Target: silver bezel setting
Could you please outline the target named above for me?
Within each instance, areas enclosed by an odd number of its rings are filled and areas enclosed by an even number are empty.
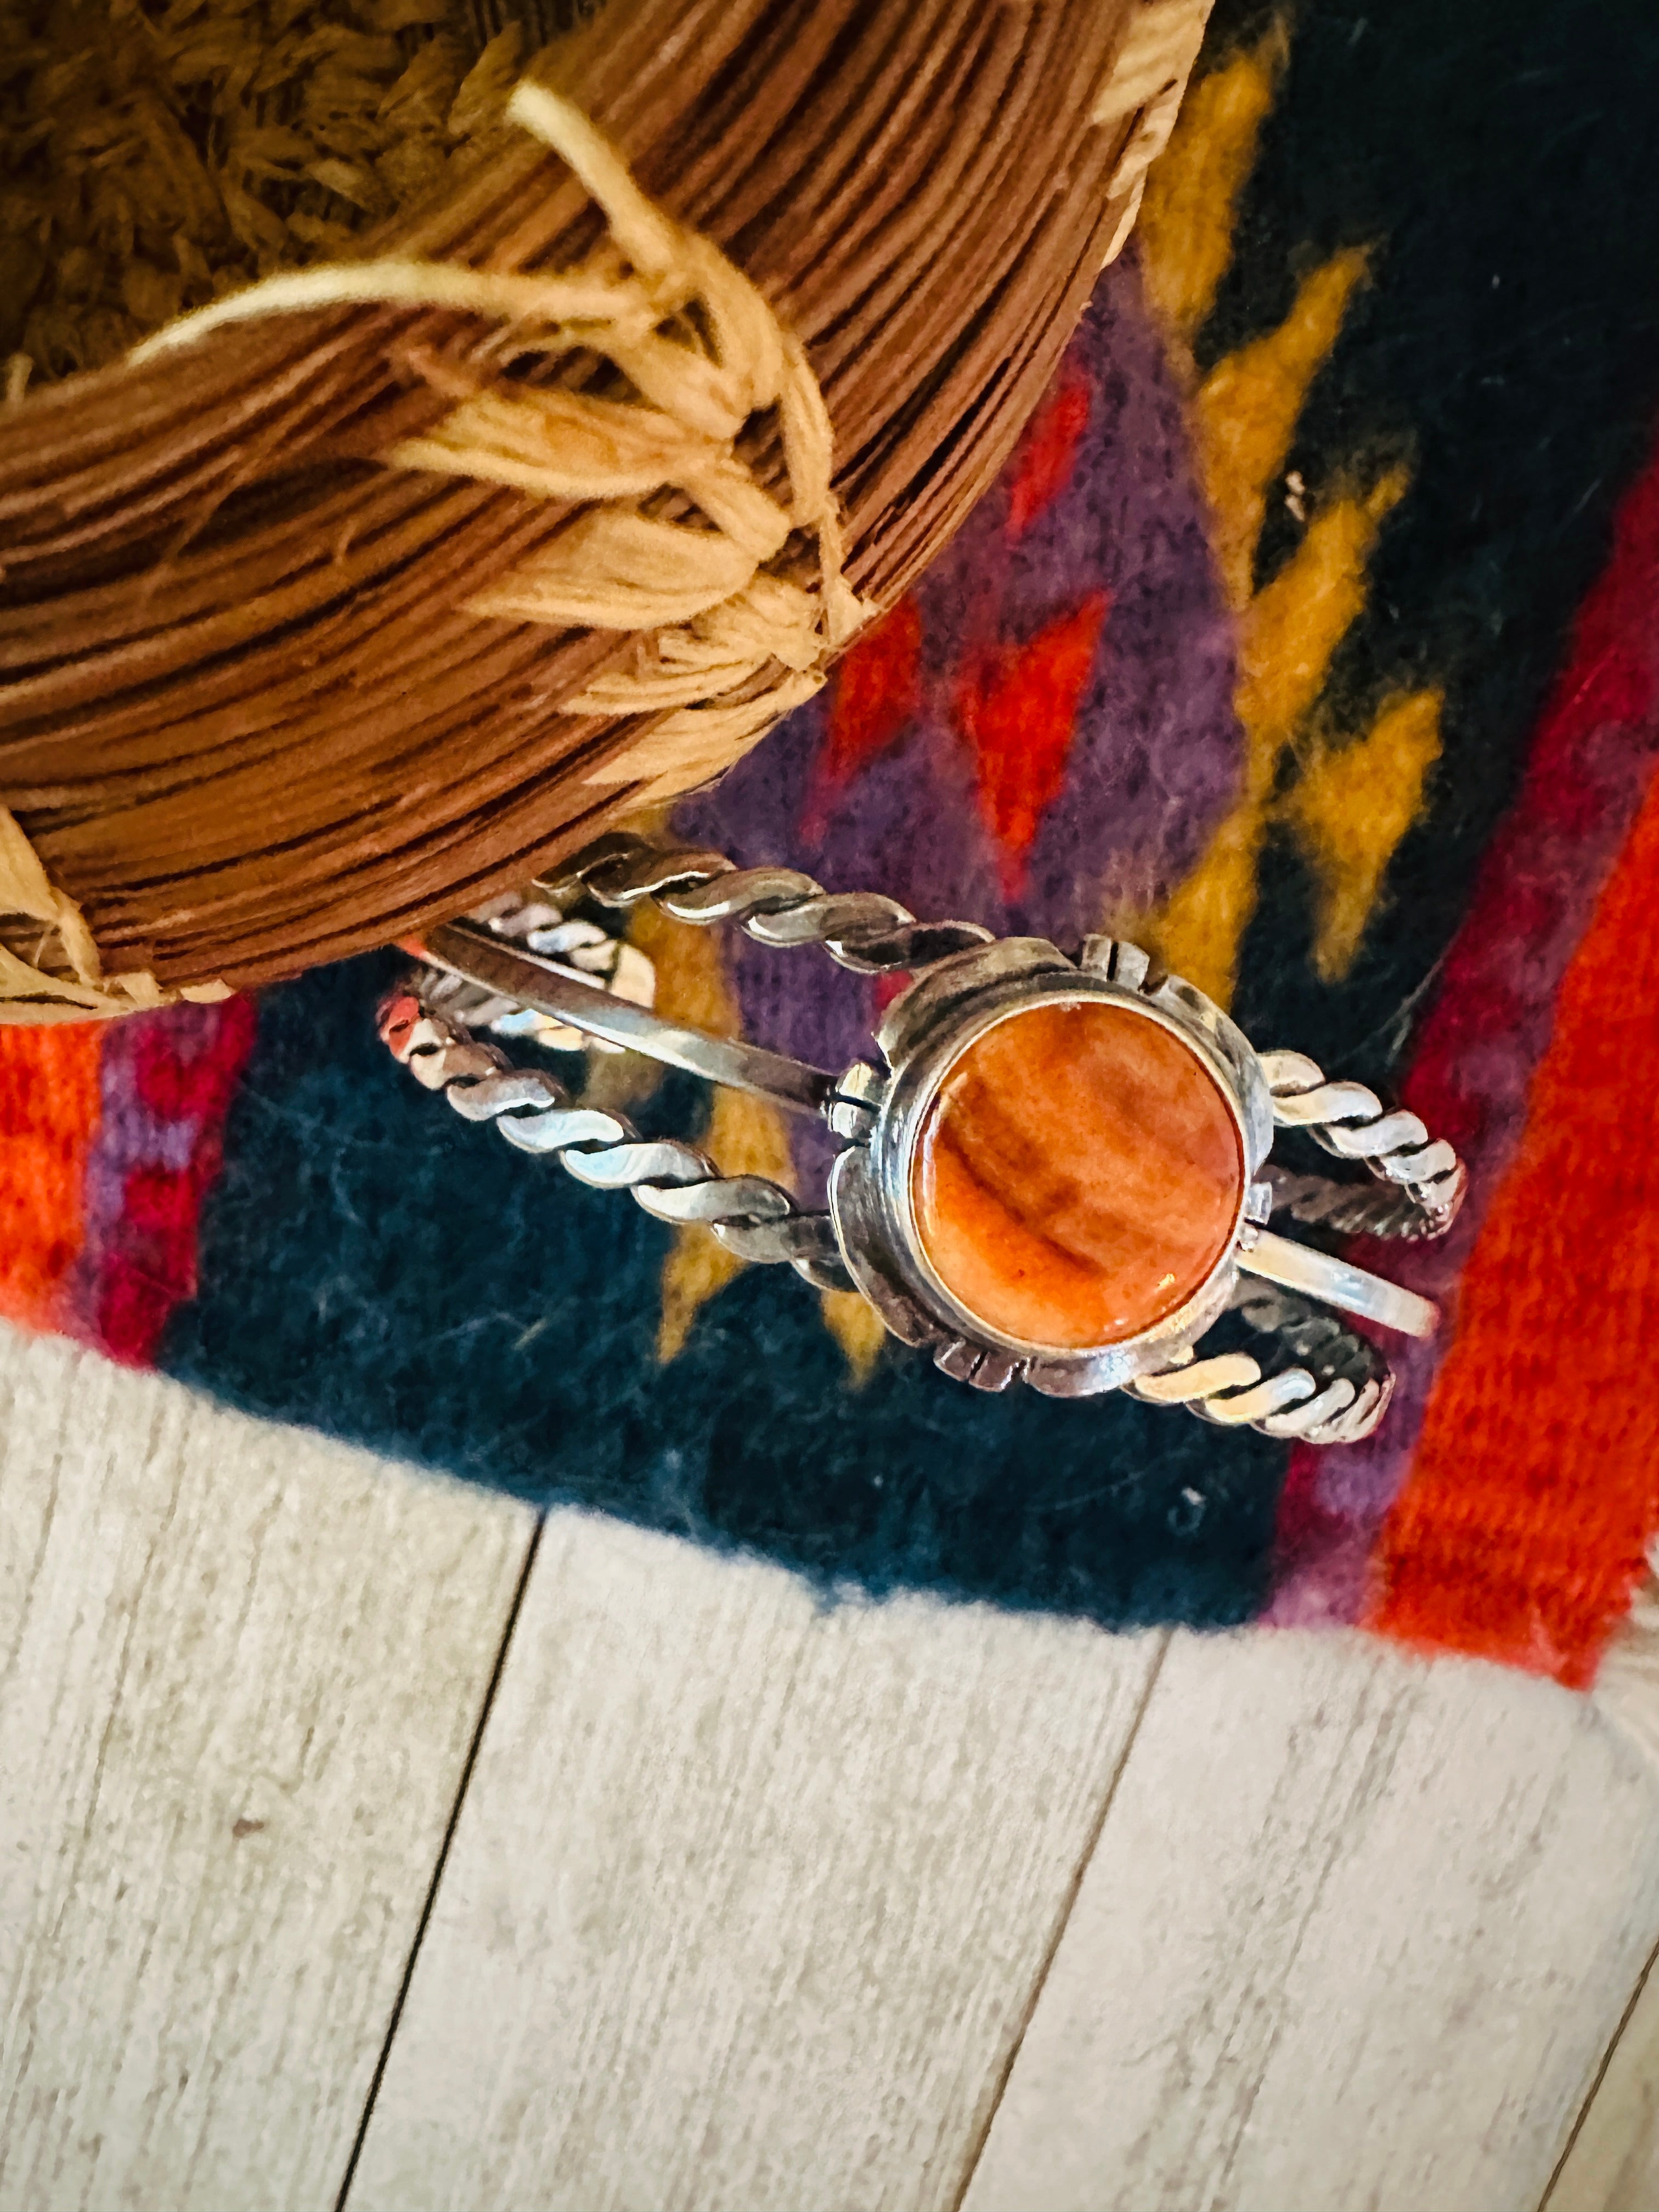
[[[838,1157],[830,1181],[830,1206],[844,1261],[857,1285],[901,1340],[931,1347],[939,1367],[983,1389],[1000,1389],[1018,1377],[1050,1395],[1093,1395],[1171,1364],[1225,1309],[1237,1273],[1237,1255],[1261,1214],[1253,1180],[1273,1141],[1273,1105],[1255,1054],[1242,1033],[1206,996],[1180,979],[1158,975],[1139,949],[1108,938],[1093,938],[1075,963],[1044,939],[1005,939],[957,954],[931,967],[889,1006],[876,1034],[889,1070],[884,1078],[866,1068],[843,1089],[858,1095],[857,1139]],[[1210,1274],[1179,1309],[1147,1330],[1109,1347],[1081,1350],[1025,1343],[1003,1335],[963,1307],[927,1262],[914,1220],[910,1169],[924,1121],[949,1070],[974,1041],[1000,1023],[1043,1005],[1119,1005],[1164,1028],[1194,1052],[1230,1106],[1238,1130],[1244,1169],[1238,1209],[1226,1247]]]

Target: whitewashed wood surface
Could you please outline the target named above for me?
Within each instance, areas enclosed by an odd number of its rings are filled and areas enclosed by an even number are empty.
[[[0,1355],[0,2205],[51,2212],[128,2205],[169,2212],[269,2212],[333,2201],[369,2090],[529,1542],[530,1516],[507,1504],[386,1474],[367,1456],[225,1414],[173,1387],[6,1334]]]
[[[453,2205],[617,2207],[673,2204],[950,2206],[960,2191],[963,2159],[1023,2026],[1035,1970],[1060,1931],[1077,1868],[1096,1834],[1157,1660],[1158,1643],[915,1601],[822,1610],[792,1577],[754,1563],[691,1561],[673,1540],[571,1516],[545,1537],[350,2197],[367,2212],[441,2212]]]
[[[1492,2208],[1535,2204],[1659,1931],[1659,1847],[1654,1781],[1582,1701],[1551,1686],[1510,1683],[1479,1663],[1418,1661],[1358,1638],[1243,1637],[1175,1641],[967,2197],[967,2212],[1034,2212],[1059,2204],[1113,2208],[1380,2206]]]
[[[1489,1668],[1419,1661],[1352,1637],[1110,1638],[1079,1625],[912,1601],[823,1607],[781,1571],[574,1514],[533,1530],[524,1508],[230,1413],[58,1346],[0,1334],[0,2208],[496,2212],[946,2207],[976,2212],[1233,2208],[1247,2212],[1659,2212],[1659,1808],[1652,1759],[1586,1701]]]

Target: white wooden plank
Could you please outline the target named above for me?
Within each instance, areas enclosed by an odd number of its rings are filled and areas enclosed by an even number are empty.
[[[1649,1972],[1626,2021],[1546,2203],[1546,2212],[1650,2212],[1659,2204],[1659,1978]]]
[[[1176,1638],[965,2199],[966,2212],[1347,2211],[1485,2212],[1534,2206],[1659,1927],[1659,1838],[1654,1776],[1586,1703],[1549,1685],[1470,1662],[1425,1662],[1352,1637]]]
[[[1650,1960],[1546,2202],[1549,2212],[1659,2212],[1659,1979]],[[1595,1690],[1595,1703],[1656,1771],[1659,1772],[1659,1583],[1651,1576],[1638,1588],[1626,1622],[1602,1660]]]
[[[220,1409],[164,1381],[0,1332],[0,2203],[9,2212],[139,2206],[175,2212],[301,2212],[332,2204],[342,2181],[519,1580],[532,1523],[526,1510]]]
[[[593,1519],[557,1516],[545,1531],[350,2195],[350,2212],[695,2207],[930,2207],[951,2203],[1109,1790],[1162,1641],[1106,1638],[1082,1626],[911,1601],[823,1607],[790,1576]]]

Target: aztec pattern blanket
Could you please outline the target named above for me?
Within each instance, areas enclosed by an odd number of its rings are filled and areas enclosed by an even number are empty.
[[[237,1404],[544,1501],[574,1500],[714,1544],[752,1547],[835,1587],[911,1585],[1129,1623],[1346,1622],[1586,1683],[1641,1585],[1659,1519],[1659,1435],[1644,1358],[1659,1322],[1659,205],[1650,150],[1659,19],[1644,0],[1474,0],[1451,21],[1431,0],[1308,0],[1294,12],[1224,0],[1130,254],[1112,269],[1003,483],[914,595],[853,652],[830,689],[678,819],[697,839],[1000,928],[1135,936],[1232,1008],[1252,1037],[1394,1091],[1466,1152],[1473,1192],[1453,1237],[1382,1263],[1448,1308],[1441,1337],[1408,1354],[1391,1416],[1368,1444],[1316,1453],[1126,1401],[980,1397],[881,1335],[862,1305],[735,1262],[702,1231],[674,1233],[445,1115],[381,1050],[371,1017],[395,955],[316,973],[262,999],[45,1032],[0,1030],[0,1312],[168,1371]],[[854,1053],[877,1006],[867,981],[661,923],[648,936],[664,1006],[833,1066]],[[721,1163],[814,1183],[823,1148],[763,1106],[614,1058],[591,1079],[645,1127],[703,1133]]]

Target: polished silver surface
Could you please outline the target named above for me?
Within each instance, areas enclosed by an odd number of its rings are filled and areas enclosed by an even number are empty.
[[[1327,1254],[1263,1230],[1238,1252],[1239,1268],[1349,1314],[1414,1338],[1424,1339],[1435,1333],[1439,1312],[1431,1300]]]
[[[1271,1231],[1271,1218],[1394,1238],[1437,1237],[1450,1224],[1463,1194],[1465,1173],[1452,1148],[1358,1083],[1330,1081],[1305,1054],[1255,1051],[1228,1017],[1187,981],[1164,974],[1141,947],[1091,937],[1074,962],[1046,939],[994,938],[975,924],[922,922],[884,896],[833,893],[791,868],[738,868],[720,854],[659,848],[636,836],[605,837],[529,892],[433,931],[425,944],[432,962],[382,1007],[381,1030],[397,1056],[467,1118],[492,1121],[520,1149],[550,1152],[585,1183],[627,1189],[659,1219],[703,1222],[744,1258],[787,1261],[822,1287],[858,1287],[901,1340],[929,1349],[942,1371],[985,1390],[1023,1381],[1050,1395],[1082,1396],[1120,1388],[1147,1402],[1182,1405],[1207,1421],[1321,1443],[1354,1442],[1376,1428],[1394,1387],[1385,1358],[1338,1312],[1416,1337],[1433,1330],[1437,1311],[1417,1293]],[[1103,1002],[1129,1009],[1178,1037],[1206,1070],[1236,1119],[1244,1168],[1239,1211],[1222,1259],[1179,1310],[1127,1341],[1083,1352],[1008,1339],[962,1306],[928,1262],[911,1209],[911,1167],[921,1125],[951,1066],[990,1026],[1040,1006]],[[817,944],[858,973],[908,970],[914,978],[884,1012],[872,1042],[884,1065],[856,1062],[840,1075],[670,1020],[652,1010],[648,963],[629,964],[570,904],[587,900],[623,913],[647,899],[693,926],[729,921],[769,946]],[[468,1024],[487,1021],[512,1034],[515,1007],[533,1009],[542,1040],[571,1030],[822,1117],[844,1144],[830,1177],[830,1212],[804,1212],[781,1187],[756,1176],[728,1176],[691,1145],[641,1139],[620,1115],[574,1103],[550,1074],[514,1068],[496,1048],[474,1042]],[[1296,1128],[1367,1176],[1364,1184],[1297,1173],[1267,1158],[1278,1128]],[[1196,1346],[1224,1317],[1237,1342],[1200,1358]]]
[[[678,1023],[575,979],[552,961],[493,935],[486,925],[459,920],[431,930],[422,940],[422,948],[434,965],[501,993],[586,1035],[617,1047],[635,1051],[720,1085],[767,1097],[794,1111],[817,1115],[836,1095],[836,1079],[830,1073],[738,1041],[720,1037]]]
[[[813,879],[795,870],[774,866],[742,870],[720,853],[658,847],[639,836],[613,832],[576,856],[562,870],[538,879],[533,889],[557,902],[577,889],[606,906],[625,910],[649,898],[672,918],[695,926],[733,922],[757,941],[775,947],[819,944],[841,964],[861,974],[920,969],[963,949],[991,941],[992,932],[965,922],[923,923],[896,900],[874,893],[830,894]]]
[[[459,980],[440,969],[419,970],[381,1003],[377,1021],[382,1041],[425,1088],[442,1094],[454,1110],[470,1121],[493,1121],[505,1139],[523,1152],[556,1156],[568,1172],[591,1188],[628,1189],[642,1208],[665,1222],[706,1224],[723,1243],[747,1261],[788,1263],[818,1288],[850,1289],[828,1214],[802,1210],[781,1186],[754,1175],[726,1176],[704,1152],[678,1139],[645,1139],[620,1113],[574,1102],[562,1085],[544,1070],[515,1068],[500,1048],[477,1042],[441,1012],[446,990]]]
[[[1425,1125],[1413,1112],[1386,1109],[1372,1091],[1353,1081],[1328,1082],[1318,1065],[1304,1054],[1281,1051],[1261,1054],[1261,1064],[1279,1126],[1304,1129],[1325,1151],[1357,1162],[1415,1210],[1417,1236],[1435,1237],[1449,1227],[1461,1206],[1467,1186],[1467,1172],[1449,1142],[1431,1140]]]
[[[641,950],[586,918],[571,918],[545,902],[510,893],[489,902],[469,918],[487,925],[492,933],[549,960],[570,979],[648,1009],[654,1004],[656,981],[653,963]],[[551,1014],[479,985],[476,1006],[467,1018],[467,1027],[487,1027],[495,1036],[529,1039],[549,1050],[617,1054],[625,1048],[585,1034]]]

